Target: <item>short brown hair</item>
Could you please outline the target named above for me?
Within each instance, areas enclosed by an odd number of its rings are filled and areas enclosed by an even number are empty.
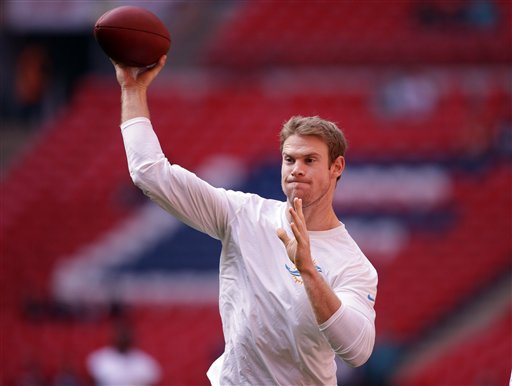
[[[342,131],[338,128],[336,124],[330,121],[325,120],[317,116],[309,117],[293,116],[284,124],[279,134],[280,140],[280,150],[282,154],[284,143],[289,136],[296,135],[310,135],[319,137],[327,144],[329,156],[329,164],[331,164],[340,156],[344,156],[348,145],[345,137]]]

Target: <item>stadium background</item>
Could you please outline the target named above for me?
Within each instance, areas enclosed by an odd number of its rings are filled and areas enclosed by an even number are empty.
[[[348,166],[335,201],[336,210],[379,271],[376,350],[367,364],[355,370],[339,367],[343,385],[503,385],[509,382],[511,366],[511,229],[512,81],[511,6],[509,1],[254,1],[184,2],[44,1],[5,1],[1,3],[1,148],[0,385],[82,385],[85,378],[85,358],[91,351],[110,342],[111,328],[120,320],[128,320],[134,328],[138,345],[156,358],[164,369],[162,385],[207,385],[205,370],[222,349],[223,341],[216,300],[218,244],[161,213],[130,183],[119,128],[119,92],[111,65],[95,43],[91,31],[95,20],[106,10],[124,4],[139,4],[156,12],[170,29],[173,42],[167,66],[150,92],[152,117],[167,157],[216,184],[280,198],[277,130],[292,114],[317,115],[339,122],[349,139]]]

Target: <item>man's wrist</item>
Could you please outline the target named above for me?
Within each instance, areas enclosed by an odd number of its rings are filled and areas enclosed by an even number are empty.
[[[147,91],[147,87],[139,84],[132,84],[128,85],[122,85],[121,88],[121,92],[125,94],[136,95],[146,95]]]
[[[314,264],[308,264],[307,266],[299,268],[298,269],[303,279],[311,279],[315,278],[318,274],[318,272]]]

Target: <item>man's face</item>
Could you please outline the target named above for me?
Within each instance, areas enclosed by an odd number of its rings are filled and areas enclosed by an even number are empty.
[[[319,137],[308,135],[309,136],[292,135],[283,143],[281,176],[283,193],[288,197],[288,202],[292,202],[295,197],[302,199],[304,208],[317,204],[327,204],[331,205],[337,177],[341,175],[344,165],[344,160],[341,156],[329,167],[328,147]]]

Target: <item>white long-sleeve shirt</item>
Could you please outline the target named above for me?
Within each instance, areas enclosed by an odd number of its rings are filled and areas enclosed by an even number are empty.
[[[89,372],[93,377],[98,386],[149,386],[158,384],[161,377],[161,368],[157,361],[147,353],[137,348],[132,348],[126,352],[122,353],[113,347],[105,347],[92,352],[87,359],[87,367]]]
[[[225,341],[225,353],[213,364],[208,373],[212,384],[231,385],[261,385],[278,384],[285,385],[336,384],[335,352],[351,366],[359,366],[367,360],[372,351],[375,337],[375,316],[374,305],[377,288],[377,273],[342,224],[328,231],[309,232],[312,255],[318,270],[340,299],[342,306],[323,325],[317,323],[299,273],[290,261],[283,245],[276,235],[276,229],[281,228],[292,234],[286,215],[287,202],[265,199],[257,195],[227,190],[213,187],[190,172],[176,165],[171,165],[165,157],[149,120],[145,118],[136,118],[125,122],[121,125],[130,174],[135,184],[164,209],[188,225],[221,241],[219,303]]]

